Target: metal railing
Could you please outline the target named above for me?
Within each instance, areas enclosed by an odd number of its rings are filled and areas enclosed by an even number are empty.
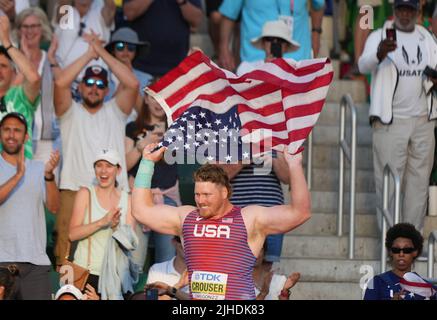
[[[337,236],[343,236],[343,212],[344,190],[344,185],[345,157],[350,161],[350,192],[349,199],[350,197],[349,208],[350,217],[349,226],[349,238],[348,259],[354,259],[355,235],[355,206],[356,190],[355,186],[356,178],[356,153],[357,137],[356,133],[357,121],[357,113],[356,108],[350,95],[348,94],[342,97],[340,104],[340,120],[339,157],[339,185],[338,204],[337,227]],[[349,106],[351,113],[351,146],[349,147],[345,138],[346,124],[345,126],[346,110]]]
[[[307,164],[306,177],[308,189],[311,190],[312,182],[312,158],[313,138],[313,132],[310,132],[310,133],[307,140],[307,155],[306,153],[307,159]]]
[[[389,227],[400,222],[400,191],[401,187],[400,182],[400,177],[396,171],[388,164],[386,164],[383,171],[383,199],[382,218],[381,239],[381,272],[386,272],[387,256],[387,252],[384,243],[384,241],[387,229],[387,223]],[[394,219],[389,210],[389,181],[390,175],[392,176],[395,184],[395,192],[394,215]]]
[[[434,275],[434,257],[435,259],[434,253],[434,249],[435,243],[437,240],[437,230],[435,230],[430,233],[428,243],[428,258],[427,275],[428,279],[432,279]]]

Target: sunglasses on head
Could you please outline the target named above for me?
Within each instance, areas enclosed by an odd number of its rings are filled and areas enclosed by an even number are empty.
[[[105,89],[106,87],[106,85],[104,81],[100,79],[87,78],[84,82],[87,87],[93,87],[91,86],[96,85],[98,89]]]
[[[123,51],[127,46],[127,48],[129,52],[133,52],[136,51],[136,47],[138,47],[134,44],[122,42],[116,42],[115,45],[115,49],[118,51]]]
[[[410,254],[417,250],[413,247],[409,247],[403,248],[392,247],[391,250],[392,253],[395,254],[400,254],[401,252],[401,251],[405,254]]]

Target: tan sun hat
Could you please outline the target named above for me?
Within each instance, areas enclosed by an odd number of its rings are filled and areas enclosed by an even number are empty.
[[[290,52],[295,51],[300,48],[300,44],[292,39],[292,29],[285,22],[280,20],[274,21],[269,21],[265,23],[263,27],[261,36],[257,38],[252,39],[251,41],[254,46],[260,49],[263,49],[262,44],[262,38],[267,37],[272,37],[279,38],[288,43],[287,47],[286,52]]]

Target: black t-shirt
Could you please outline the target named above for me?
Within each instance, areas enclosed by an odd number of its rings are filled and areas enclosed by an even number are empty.
[[[168,165],[165,161],[162,160],[155,164],[154,173],[152,178],[152,182],[151,187],[154,188],[167,189],[172,187],[176,184],[177,178],[177,164]],[[136,143],[139,139],[143,133],[136,136],[133,135],[136,130],[135,122],[130,122],[126,127],[126,136],[132,139]],[[132,169],[128,171],[128,175],[135,177],[138,170],[140,161],[138,161]]]
[[[144,72],[157,76],[163,75],[178,65],[187,55],[189,48],[190,27],[187,21],[183,18],[181,9],[175,0],[161,0],[153,2],[143,15],[130,22],[128,26],[137,32],[141,41],[148,41],[151,45],[149,54],[137,54],[136,58],[134,61],[134,67]],[[187,0],[197,7],[201,8],[201,0]]]

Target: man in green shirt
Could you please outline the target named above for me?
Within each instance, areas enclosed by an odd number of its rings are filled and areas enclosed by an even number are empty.
[[[4,45],[0,47],[0,121],[6,113],[17,112],[23,114],[28,124],[28,132],[29,138],[25,145],[25,158],[32,159],[32,125],[35,111],[39,103],[40,91],[40,77],[36,69],[20,50],[14,47],[11,43],[10,36],[10,22],[6,16],[0,16],[0,42]],[[17,71],[16,69],[23,74],[24,80],[21,85],[15,86],[13,84]],[[0,143],[0,151],[3,149]]]

